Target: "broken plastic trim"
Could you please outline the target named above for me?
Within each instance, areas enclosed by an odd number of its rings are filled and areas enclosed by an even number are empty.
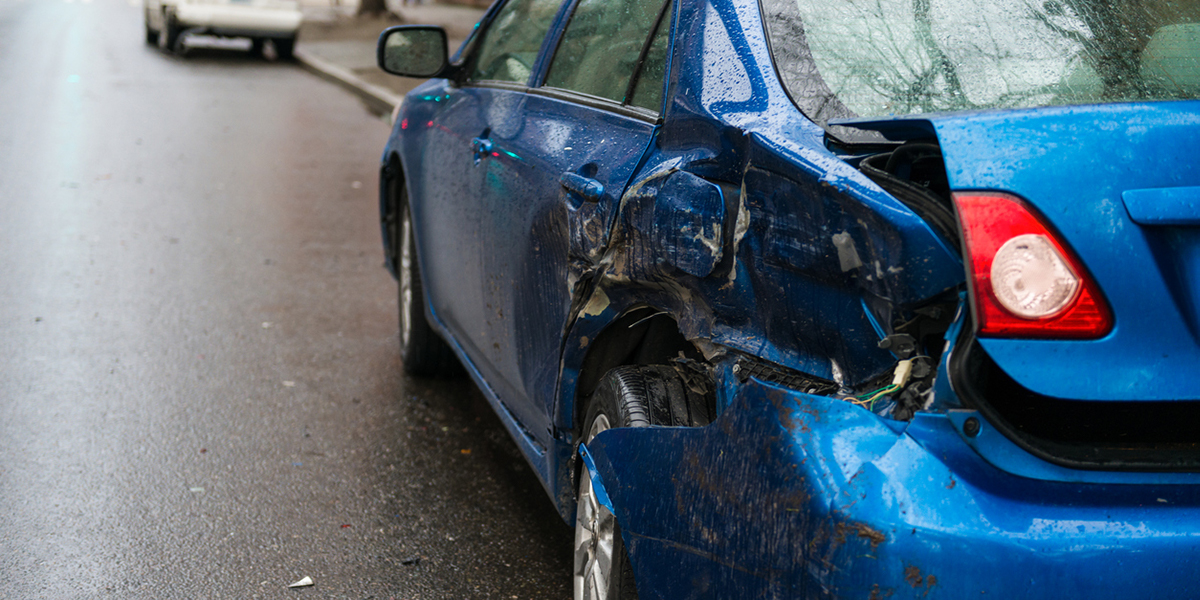
[[[833,395],[840,387],[837,383],[759,360],[747,357],[738,359],[733,368],[733,372],[739,381],[743,383],[752,377],[761,381],[786,387],[809,394],[820,395]]]
[[[739,358],[732,367],[733,374],[741,384],[752,378],[770,384],[788,388],[803,393],[828,397],[852,403],[881,417],[894,420],[907,421],[917,412],[928,407],[927,396],[931,393],[933,376],[936,370],[930,357],[923,355],[900,361],[894,370],[886,371],[864,386],[861,391],[852,394],[837,383],[823,379],[750,357]]]
[[[961,254],[962,246],[954,211],[949,194],[949,187],[940,149],[935,141],[915,141],[906,143],[892,151],[871,156],[860,162],[859,169],[869,178],[904,204],[919,216],[957,252]]]
[[[593,493],[598,503],[612,514],[615,511],[610,498],[599,475],[594,461],[585,444],[579,443],[579,451],[593,488]]]

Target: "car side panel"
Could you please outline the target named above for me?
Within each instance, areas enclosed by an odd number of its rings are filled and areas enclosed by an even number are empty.
[[[755,2],[711,3],[706,0],[681,0],[668,88],[665,120],[643,164],[627,188],[594,288],[580,288],[574,304],[576,324],[565,341],[555,426],[563,431],[572,428],[581,392],[576,387],[589,357],[588,344],[630,307],[647,304],[672,315],[684,337],[711,357],[734,351],[760,357],[779,365],[846,385],[861,385],[895,366],[895,357],[876,346],[881,336],[872,321],[890,323],[890,309],[917,303],[962,285],[965,273],[960,258],[917,215],[824,147],[822,129],[800,115],[772,74]],[[678,259],[712,254],[712,239],[668,233],[681,222],[681,206],[703,231],[715,231],[721,257],[711,272],[700,276],[682,271]],[[673,194],[684,187],[671,185],[679,177],[699,179],[720,188],[722,203],[699,206]],[[833,241],[844,233],[859,259],[849,260]]]
[[[218,30],[238,31],[280,35],[295,34],[302,20],[302,15],[298,9],[275,8],[260,6],[232,4],[199,4],[181,3],[176,8],[176,17],[183,27],[203,27]]]
[[[881,336],[872,323],[889,328],[891,309],[918,303],[963,284],[962,260],[917,215],[824,147],[822,130],[799,114],[771,72],[755,3],[734,5],[685,0],[681,7],[664,124],[647,159],[622,200],[607,272],[608,285],[624,285],[630,281],[676,290],[680,313],[675,315],[688,338],[726,346],[822,377],[857,386],[894,364],[894,357],[875,346]],[[711,272],[698,277],[688,273],[668,257],[707,252],[707,245],[689,237],[660,234],[675,222],[677,210],[660,208],[676,202],[658,195],[670,191],[675,172],[685,172],[722,188],[724,205],[695,216],[707,231],[719,230],[722,259]]]
[[[419,258],[430,310],[473,361],[479,361],[481,333],[487,326],[482,291],[484,250],[482,243],[485,224],[479,195],[480,177],[473,163],[471,132],[483,130],[482,104],[478,88],[457,88],[444,81],[435,81],[407,97],[400,127],[404,136],[403,163],[408,184]]]
[[[496,377],[494,385],[505,394],[505,401],[542,444],[550,444],[553,433],[550,424],[562,343],[572,301],[584,271],[590,270],[604,244],[619,197],[651,138],[652,123],[560,98],[516,92],[495,92],[486,115],[492,149],[477,167],[482,176],[481,199],[485,240],[483,293],[488,327],[480,358]],[[564,189],[559,180],[566,174],[584,176],[604,186],[604,194],[592,202]]]
[[[559,474],[548,469],[547,448],[541,446],[502,401],[501,395],[492,386],[496,374],[480,368],[478,349],[463,332],[461,313],[484,305],[478,283],[482,278],[481,260],[478,255],[481,237],[480,210],[478,202],[478,181],[458,175],[443,181],[436,178],[441,171],[432,164],[456,160],[463,147],[470,148],[470,139],[456,134],[447,127],[436,126],[435,118],[447,109],[447,99],[457,98],[464,113],[469,114],[479,99],[457,93],[463,91],[443,80],[430,80],[417,88],[406,98],[400,118],[385,149],[382,163],[386,166],[393,152],[401,156],[415,225],[414,230],[422,273],[427,283],[425,287],[429,322],[448,343],[489,402],[551,496],[559,495],[559,484],[550,485]]]

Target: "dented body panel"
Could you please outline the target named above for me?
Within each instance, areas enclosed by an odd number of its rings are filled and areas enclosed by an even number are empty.
[[[1179,598],[1200,595],[1195,579],[1184,575],[1200,569],[1200,532],[1180,528],[1200,518],[1200,498],[1193,484],[1122,485],[1049,482],[1013,476],[993,467],[962,443],[962,431],[947,415],[924,415],[898,430],[869,413],[826,397],[802,394],[751,379],[740,383],[729,369],[724,372],[731,405],[715,423],[700,429],[657,428],[609,430],[588,445],[633,553],[646,557],[637,564],[640,598],[754,597],[759,598],[961,598],[982,596],[1005,598]]]
[[[1195,158],[1200,102],[1180,102],[961,113],[836,122],[835,127],[882,133],[881,149],[842,149],[789,98],[773,66],[758,2],[751,0],[675,0],[662,108],[656,116],[540,88],[573,2],[565,2],[526,83],[497,85],[433,79],[409,94],[382,159],[408,189],[431,324],[453,348],[539,476],[564,521],[573,521],[579,464],[583,461],[620,525],[642,598],[760,597],[765,598],[1194,597],[1200,589],[1186,574],[1200,569],[1200,470],[1077,468],[1047,459],[993,424],[961,382],[974,373],[956,361],[977,347],[1034,394],[1091,401],[1200,398],[1200,380],[1186,373],[1199,360],[1198,249],[1191,209],[1200,184]],[[960,239],[860,168],[870,154],[894,151],[904,141],[936,147],[950,191],[989,190],[1019,195],[1037,206],[1092,270],[1113,307],[1117,325],[1102,339],[1070,342],[975,338]],[[609,368],[680,359],[712,377],[718,420],[706,426],[603,430],[580,455],[581,421],[597,381]],[[876,403],[870,392],[888,389],[903,360],[927,360],[920,393]]]
[[[463,87],[433,79],[410,94],[384,155],[401,154],[433,323],[451,342],[491,399],[513,417],[546,476],[566,469],[553,445],[570,444],[576,393],[570,375],[586,358],[584,340],[633,306],[652,305],[677,319],[684,337],[715,348],[745,352],[849,386],[860,385],[892,367],[894,357],[878,347],[877,323],[890,321],[889,307],[919,301],[962,283],[961,259],[919,217],[825,148],[822,130],[797,112],[778,82],[760,72],[770,59],[754,2],[682,2],[677,13],[663,120],[648,148],[612,143],[621,118],[509,89]],[[590,164],[635,174],[608,178],[600,203],[584,202],[554,182],[521,173],[578,171]],[[560,357],[543,344],[564,327],[569,327]],[[491,142],[478,164],[474,134]],[[468,250],[468,257],[433,249],[449,243]],[[451,181],[440,175],[448,164],[462,173]],[[549,428],[538,414],[556,415]],[[568,502],[559,506],[566,516],[574,509]],[[572,126],[562,114],[589,125]]]

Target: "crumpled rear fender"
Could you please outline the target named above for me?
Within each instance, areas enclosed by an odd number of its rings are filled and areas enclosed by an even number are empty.
[[[926,414],[911,425],[885,420],[843,401],[798,393],[750,379],[743,384],[728,376],[721,393],[730,395],[728,408],[710,427],[613,429],[600,433],[588,446],[622,528],[642,598],[831,598],[1098,597],[1197,597],[1200,581],[1179,575],[1200,567],[1200,488],[1186,485],[1130,486],[1037,481],[1010,476],[982,461],[961,439],[950,418]]]

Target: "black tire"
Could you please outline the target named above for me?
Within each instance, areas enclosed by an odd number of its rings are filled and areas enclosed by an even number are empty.
[[[276,59],[283,61],[290,60],[293,58],[294,52],[295,38],[275,38],[273,42],[275,50]]]
[[[449,347],[435,332],[426,319],[426,305],[406,191],[401,183],[397,207],[398,217],[394,226],[392,238],[395,249],[394,261],[398,282],[399,328],[400,350],[405,372],[418,376],[446,376],[459,373],[460,365]]]
[[[144,26],[146,43],[153,46],[158,44],[159,37],[159,33],[151,28],[150,25],[149,12],[144,10]]]
[[[586,466],[581,466],[576,489],[578,500],[575,527],[573,573],[573,596],[575,600],[636,600],[637,594],[632,570],[619,527],[611,513],[601,507],[594,499],[590,477]],[[586,443],[602,430],[619,427],[643,427],[651,425],[646,383],[657,378],[651,368],[626,366],[614,369],[606,374],[589,400],[580,440]],[[602,565],[606,560],[609,565],[607,573]]]
[[[264,51],[265,45],[263,38],[251,38],[251,49],[250,51],[253,56],[260,57],[265,57]]]
[[[693,361],[678,360],[671,365],[622,366],[609,371],[600,381],[588,402],[580,438],[586,444],[603,429],[618,427],[643,427],[651,425],[702,426],[711,422],[716,414],[708,371]],[[637,594],[632,568],[622,539],[619,525],[606,509],[602,510],[591,495],[591,482],[586,466],[580,466],[576,489],[578,499],[575,530],[573,582],[575,600],[636,600]],[[608,572],[594,566],[603,562],[594,560],[597,553],[607,552],[611,547]],[[596,541],[608,536],[610,540]]]
[[[588,413],[585,418],[585,426],[594,418],[594,412],[608,410],[607,414],[614,415],[632,411],[628,423],[618,426],[636,426],[655,425],[697,427],[707,425],[715,416],[715,404],[707,374],[697,371],[693,361],[669,365],[643,365],[617,367],[604,376],[588,403]],[[628,404],[629,408],[624,408],[622,403]],[[638,411],[646,411],[643,416]]]
[[[179,40],[181,29],[174,19],[173,11],[165,10],[162,16],[162,27],[158,34],[157,41],[160,48],[168,52],[178,52]]]

